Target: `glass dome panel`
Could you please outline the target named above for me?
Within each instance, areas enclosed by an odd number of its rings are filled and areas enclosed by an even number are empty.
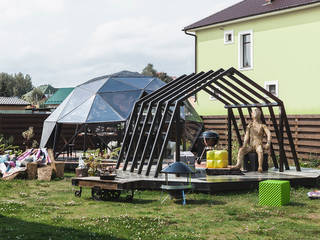
[[[126,91],[128,92],[124,92],[104,93],[100,94],[103,99],[109,103],[112,108],[116,111],[125,119],[127,119],[130,114],[134,104],[139,98],[142,93],[142,91]]]
[[[137,77],[135,78],[116,78],[117,80],[121,82],[130,84],[130,85],[134,86],[139,89],[143,89],[155,78],[151,77]]]
[[[54,110],[46,120],[47,121],[57,121],[61,113],[64,109],[64,108],[73,94],[73,92],[71,92],[65,100]]]
[[[99,94],[97,94],[91,108],[89,115],[88,114],[87,122],[106,122],[119,121],[123,121],[126,119],[124,119],[118,114],[115,111]]]
[[[95,96],[92,96],[92,97],[73,110],[58,121],[60,123],[83,123],[86,121],[87,117],[92,105]]]
[[[80,85],[77,87],[85,89],[94,93],[96,93],[103,85],[108,79],[104,78],[104,79],[89,81],[86,83]]]
[[[90,98],[93,94],[94,95],[93,93],[88,91],[81,88],[76,88],[75,90],[74,88],[73,94],[60,115],[59,119],[60,119],[67,114],[80,105]]]
[[[118,78],[110,78],[99,90],[98,92],[100,93],[105,92],[125,91],[130,91],[137,90],[140,89],[130,84],[128,84],[124,82],[118,81]],[[130,80],[131,82],[131,77]]]
[[[150,83],[150,84],[145,87],[146,90],[150,90],[152,91],[156,90],[161,87],[165,85],[166,83],[157,78],[153,78],[153,79]]]
[[[46,121],[44,121],[43,128],[43,130],[40,143],[40,147],[44,147],[47,143],[56,125],[56,122]]]

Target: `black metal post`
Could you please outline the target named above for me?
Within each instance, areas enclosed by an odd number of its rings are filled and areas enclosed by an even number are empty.
[[[83,149],[84,154],[85,153],[87,149],[86,147],[87,147],[86,139],[87,137],[87,124],[84,124],[84,134]]]
[[[75,139],[80,131],[82,131],[83,127],[83,124],[79,129],[68,141],[59,152],[55,153],[55,158],[57,158],[60,154],[66,147],[67,145]]]
[[[60,124],[56,123],[54,136],[53,145],[53,152],[55,152],[57,144],[58,132],[59,125]]]
[[[175,138],[176,142],[176,162],[180,162],[180,148],[181,140],[180,123],[180,105],[178,105],[177,108],[175,116],[176,125],[175,123],[176,130],[176,134]]]

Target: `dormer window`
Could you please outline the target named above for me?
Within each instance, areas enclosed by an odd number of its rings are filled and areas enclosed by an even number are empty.
[[[234,41],[234,37],[233,30],[228,30],[230,31],[224,31],[224,44],[232,44]]]

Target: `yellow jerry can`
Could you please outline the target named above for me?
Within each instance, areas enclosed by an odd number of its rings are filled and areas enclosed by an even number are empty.
[[[207,168],[214,168],[214,160],[208,160],[206,161],[207,165]]]
[[[216,150],[215,153],[216,167],[217,168],[226,168],[228,165],[228,152],[225,150]]]
[[[207,168],[226,168],[228,165],[228,152],[225,150],[210,150],[212,151],[207,151]]]
[[[206,160],[207,164],[207,168],[214,168],[214,157],[215,151],[213,150],[209,150],[210,151],[207,151],[206,156],[207,162]]]
[[[216,150],[211,150],[207,151],[206,155],[206,159],[209,160],[215,160],[215,154]]]

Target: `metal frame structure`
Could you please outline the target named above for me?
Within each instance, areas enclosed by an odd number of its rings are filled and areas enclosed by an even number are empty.
[[[83,152],[86,152],[88,148],[88,140],[90,140],[88,134],[88,128],[92,127],[91,128],[99,126],[110,127],[118,128],[119,125],[120,124],[125,122],[120,122],[108,123],[95,123],[87,124],[89,123],[83,124],[67,124],[69,125],[73,125],[75,126],[75,130],[73,135],[68,139],[66,139],[66,141],[63,145],[63,146],[59,148],[60,137],[63,125],[68,125],[61,123],[57,123],[54,130],[54,134],[52,140],[52,146],[55,158],[59,158],[58,157],[63,151],[67,150],[68,146],[73,143],[79,135],[80,133],[84,133],[83,138],[82,148]],[[117,129],[117,131],[113,132],[117,135],[115,137],[107,136],[102,136],[96,135],[96,136],[99,140],[101,143],[105,144],[106,148],[108,148],[111,150],[108,146],[109,141],[118,141],[120,144],[123,134],[121,130]]]
[[[172,81],[166,85],[136,102],[127,125],[126,130],[117,163],[116,168],[119,169],[123,161],[122,171],[126,171],[131,162],[130,171],[133,172],[138,167],[137,173],[141,174],[147,162],[145,174],[149,175],[157,153],[157,147],[161,147],[158,155],[154,177],[157,177],[162,168],[162,164],[170,133],[175,129],[176,137],[176,161],[180,161],[181,128],[180,111],[180,106],[191,96],[202,90],[209,94],[225,105],[228,113],[228,148],[229,164],[231,164],[232,148],[232,126],[236,133],[237,139],[240,147],[242,144],[242,138],[240,133],[238,124],[234,115],[234,109],[237,109],[244,131],[247,124],[243,109],[247,110],[251,117],[252,107],[260,108],[262,115],[262,122],[266,125],[263,108],[267,108],[269,112],[271,120],[279,147],[279,152],[280,156],[278,165],[273,145],[271,143],[271,155],[274,165],[281,173],[284,169],[288,170],[289,166],[286,154],[284,148],[284,130],[286,132],[290,148],[297,171],[301,171],[296,151],[283,102],[278,98],[237,70],[232,67],[227,70],[221,69],[216,71],[200,72],[196,74],[184,75]],[[279,108],[279,123],[277,122],[274,109],[275,107]]]

